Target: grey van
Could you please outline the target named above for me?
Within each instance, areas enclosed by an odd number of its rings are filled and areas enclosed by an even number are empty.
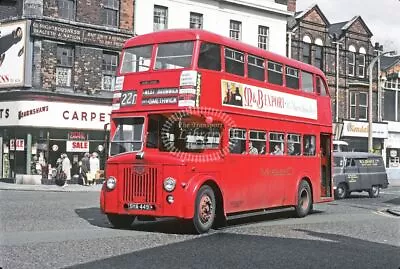
[[[369,198],[378,197],[381,188],[387,188],[389,183],[388,182],[387,175],[382,156],[375,154],[363,152],[333,152],[334,161],[333,178],[334,183],[335,197],[338,199],[342,199],[348,197],[351,192],[356,192],[367,191],[369,194]]]

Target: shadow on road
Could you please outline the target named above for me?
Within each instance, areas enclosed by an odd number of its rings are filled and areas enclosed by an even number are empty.
[[[81,218],[85,220],[91,224],[91,225],[104,228],[108,228],[112,227],[107,218],[106,215],[102,214],[99,208],[97,207],[93,207],[89,208],[85,208],[75,209],[75,213]]]
[[[154,221],[147,221],[135,220],[129,230],[132,230],[146,232],[152,232],[168,234],[194,234],[195,232],[191,220],[181,220],[173,218],[159,218]],[[277,221],[285,219],[293,218],[293,211],[283,211],[285,212],[267,213],[263,215],[242,218],[228,221],[226,226],[217,228],[217,230],[246,225],[269,221]],[[85,220],[92,225],[103,228],[113,228],[105,215],[101,213],[100,209],[95,207],[90,208],[75,209],[76,214],[81,218]],[[314,210],[311,214],[322,214],[324,211]]]
[[[350,268],[354,269],[375,268],[398,268],[400,263],[399,248],[383,244],[371,242],[350,237],[332,234],[322,233],[306,230],[297,230],[300,234],[304,233],[312,238],[288,238],[227,233],[216,233],[181,242],[125,254],[74,266],[68,268],[86,269],[117,268],[121,269],[128,268],[158,268],[267,268],[271,269],[284,268],[308,269],[313,268]],[[375,256],[379,252],[379,258],[370,258]]]

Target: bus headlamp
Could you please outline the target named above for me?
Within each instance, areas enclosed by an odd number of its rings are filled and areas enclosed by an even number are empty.
[[[164,181],[163,184],[164,188],[167,192],[171,192],[175,189],[176,185],[176,181],[175,179],[171,177],[167,177]]]
[[[117,181],[115,177],[112,176],[108,178],[106,182],[106,187],[110,190],[111,190],[115,189]]]

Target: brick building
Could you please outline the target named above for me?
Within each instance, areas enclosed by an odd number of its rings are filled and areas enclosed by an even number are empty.
[[[382,118],[388,125],[388,138],[385,142],[384,149],[385,149],[384,154],[388,173],[390,178],[400,178],[400,56],[394,57],[389,57],[383,56],[381,59],[381,76],[380,76],[382,88],[383,101]]]
[[[295,16],[288,21],[288,56],[318,67],[326,73],[332,98],[332,102],[335,137],[348,142],[350,150],[368,151],[368,105],[369,83],[368,65],[378,52],[376,46],[371,43],[372,34],[368,27],[360,16],[356,16],[347,21],[336,23],[330,23],[317,4],[303,11],[296,12]],[[387,124],[378,117],[382,108],[380,100],[383,96],[377,91],[378,79],[378,67],[373,68],[373,111],[373,146],[375,151],[383,152],[384,141],[388,136]]]
[[[13,177],[17,174],[40,174],[41,170],[45,172],[48,164],[54,167],[61,153],[67,153],[71,162],[75,164],[82,156],[84,152],[98,152],[102,161],[104,138],[104,125],[109,122],[108,118],[111,111],[111,102],[115,71],[118,63],[119,53],[124,41],[133,35],[133,1],[125,0],[5,0],[0,3],[0,178]],[[46,165],[42,170],[37,164],[38,157],[44,154]]]

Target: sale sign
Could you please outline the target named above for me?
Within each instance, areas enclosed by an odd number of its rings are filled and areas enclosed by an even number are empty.
[[[66,151],[69,152],[89,152],[89,141],[67,141],[66,147]]]
[[[25,146],[24,143],[24,139],[15,139],[17,140],[11,139],[10,142],[10,150],[23,151],[24,151]]]

